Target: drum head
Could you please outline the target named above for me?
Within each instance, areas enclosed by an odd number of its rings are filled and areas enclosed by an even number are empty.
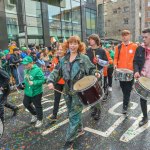
[[[144,77],[140,77],[138,80],[139,82],[142,86],[150,91],[150,78]]]
[[[122,68],[117,68],[116,71],[120,72],[129,73],[133,73],[133,71],[128,69]]]
[[[97,79],[95,76],[86,76],[84,77],[78,81],[74,84],[73,89],[76,91],[82,91],[87,89],[92,86],[96,83]]]

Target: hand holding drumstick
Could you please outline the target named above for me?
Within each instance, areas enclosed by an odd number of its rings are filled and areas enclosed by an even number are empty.
[[[49,83],[48,86],[48,87],[50,90],[54,90],[64,95],[66,95],[66,94],[54,88],[54,87],[53,83]]]

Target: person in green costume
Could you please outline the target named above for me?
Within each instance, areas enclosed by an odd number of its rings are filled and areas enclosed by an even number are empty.
[[[24,105],[32,115],[31,123],[32,123],[36,122],[35,127],[37,128],[42,126],[43,122],[43,111],[41,102],[43,90],[43,85],[45,82],[44,74],[43,73],[41,69],[35,64],[33,64],[33,61],[31,57],[30,56],[26,56],[21,63],[25,65],[24,78],[24,82],[23,82],[25,87],[24,92],[24,98],[23,103]],[[30,104],[33,103],[33,105]],[[34,104],[34,108],[33,106]]]

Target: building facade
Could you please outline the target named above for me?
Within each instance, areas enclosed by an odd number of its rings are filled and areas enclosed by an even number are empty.
[[[1,31],[0,38],[0,49],[7,48],[9,42],[13,40],[17,42],[19,46],[26,44],[32,43],[39,44],[44,44],[45,46],[49,46],[52,38],[61,42],[65,39],[72,35],[79,35],[84,42],[91,33],[97,33],[96,22],[96,17],[97,13],[96,8],[96,0],[0,0],[0,33]]]
[[[144,16],[145,18],[144,17],[145,21],[145,25],[146,29],[148,27],[150,27],[150,0],[145,0],[145,5],[144,9],[145,7],[144,11],[145,9],[144,13],[145,12]]]
[[[132,35],[132,40],[134,41],[138,41],[140,37],[141,33],[141,31],[144,27],[144,19],[143,15],[144,11],[144,5],[142,0],[97,0],[98,10],[98,19],[99,33],[102,37],[106,38],[110,38],[120,40],[121,38],[121,31],[125,29],[127,29],[131,31]]]

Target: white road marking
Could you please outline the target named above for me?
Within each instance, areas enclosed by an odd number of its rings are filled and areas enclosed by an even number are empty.
[[[54,95],[54,93],[53,93],[43,96],[43,98]]]
[[[121,136],[120,141],[124,142],[128,142],[144,131],[150,127],[150,119],[146,125],[139,127],[139,121],[140,121],[142,117],[142,113],[136,120],[130,128]],[[148,113],[150,110],[150,105],[148,105]]]
[[[51,128],[44,131],[43,130],[42,136],[44,136],[54,131],[64,125],[69,122],[69,119],[67,119],[58,124],[52,127]],[[81,112],[83,113],[89,110],[90,108],[90,106],[86,108]]]
[[[52,109],[54,106],[52,106],[50,107],[46,108],[42,111],[44,112]],[[59,105],[65,104],[65,101],[62,101],[62,103],[61,101]]]
[[[113,115],[118,116],[122,116],[122,114],[120,113],[115,112],[115,109],[119,107],[122,103],[123,102],[120,102],[118,103],[109,109],[108,112]],[[131,108],[129,109],[133,109],[132,110],[136,108],[138,105],[138,104],[134,102],[130,102],[133,104]]]
[[[92,133],[97,134],[104,137],[109,137],[114,130],[126,119],[126,116],[122,115],[110,128],[106,131],[105,132],[97,130],[95,130],[91,128],[85,127],[84,130],[85,130]]]

